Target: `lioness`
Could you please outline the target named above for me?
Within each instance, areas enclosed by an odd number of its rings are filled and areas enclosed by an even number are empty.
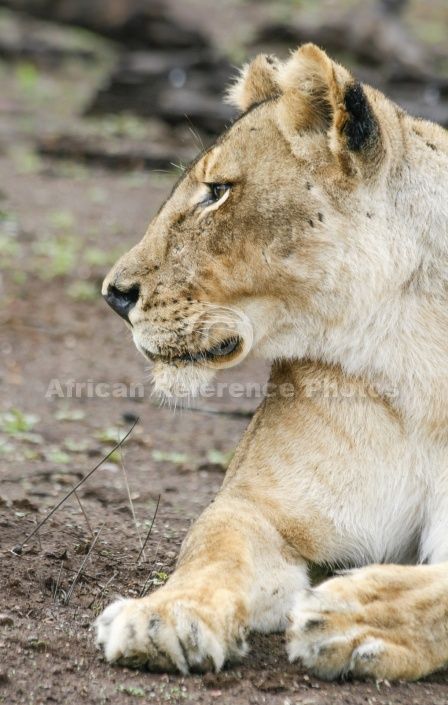
[[[284,63],[262,54],[245,68],[229,96],[243,114],[183,175],[140,243],[118,261],[104,282],[104,295],[113,308],[129,322],[137,348],[154,362],[155,385],[168,392],[180,382],[194,393],[215,369],[241,360],[249,349],[272,362],[271,393],[259,408],[237,450],[218,496],[192,528],[182,547],[177,568],[165,586],[145,598],[120,600],[110,605],[97,620],[97,636],[108,660],[165,669],[216,669],[248,652],[245,638],[249,630],[272,631],[287,629],[288,655],[327,680],[349,673],[361,677],[417,679],[448,663],[448,137],[442,128],[409,116],[379,92],[356,82],[351,74],[314,45],[304,45]],[[339,575],[310,590],[306,565],[310,563],[350,567],[382,562],[417,563],[426,565],[372,565]],[[216,311],[226,312],[235,324],[221,324]],[[279,393],[286,382],[294,394]]]

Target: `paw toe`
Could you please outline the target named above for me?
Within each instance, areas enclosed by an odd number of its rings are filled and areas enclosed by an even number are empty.
[[[333,679],[347,674],[350,669],[352,653],[360,633],[354,619],[356,612],[354,605],[338,600],[332,595],[317,589],[305,591],[299,594],[289,619],[291,625],[287,633],[287,650],[290,661],[300,660],[304,666],[323,679]]]
[[[147,604],[138,600],[119,600],[108,607],[96,621],[97,643],[102,647],[106,660],[130,666],[146,666],[149,670],[176,671],[186,674],[191,670],[201,671],[221,669],[227,656],[225,644],[207,623],[197,613],[197,606],[181,601],[175,601],[166,605],[158,603],[154,606],[151,602]],[[244,652],[243,645],[239,651]]]
[[[122,598],[119,598],[108,606],[99,616],[96,620],[94,626],[96,630],[96,643],[106,651],[109,647],[114,622],[124,608],[130,601]],[[109,661],[113,659],[109,659],[106,653],[106,657]]]

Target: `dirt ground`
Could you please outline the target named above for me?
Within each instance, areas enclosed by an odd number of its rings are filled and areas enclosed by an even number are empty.
[[[109,311],[99,295],[100,280],[118,254],[137,241],[175,179],[175,172],[115,172],[40,157],[33,147],[35,135],[54,124],[70,124],[101,69],[70,62],[55,74],[36,75],[28,64],[0,65],[2,92],[0,104],[0,428],[0,702],[10,705],[129,703],[147,702],[298,705],[387,704],[441,705],[448,702],[448,677],[444,672],[417,684],[348,682],[329,684],[308,675],[300,666],[287,664],[282,635],[254,636],[248,660],[217,675],[182,677],[107,666],[94,646],[92,624],[97,614],[115,595],[140,596],[162,584],[173,569],[180,544],[192,521],[214,496],[222,481],[227,461],[260,399],[216,398],[199,402],[197,411],[161,407],[151,396],[150,374],[118,318]],[[11,550],[22,543],[41,519],[114,445],[138,418],[131,436],[44,525],[19,555]],[[261,363],[249,362],[221,377],[220,382],[265,381],[268,369]],[[96,123],[104,131],[142,140],[141,124],[124,120]],[[135,390],[136,396],[122,397],[123,388]]]

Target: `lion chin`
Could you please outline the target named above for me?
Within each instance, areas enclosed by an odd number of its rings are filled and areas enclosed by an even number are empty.
[[[210,383],[215,374],[214,370],[201,365],[187,364],[180,366],[160,361],[156,361],[152,369],[152,373],[153,391],[155,395],[164,399],[189,399],[199,397]]]

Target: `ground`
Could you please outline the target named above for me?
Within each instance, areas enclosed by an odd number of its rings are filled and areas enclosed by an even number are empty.
[[[226,464],[260,398],[230,397],[225,386],[222,397],[201,401],[195,410],[163,408],[151,396],[150,374],[121,322],[106,306],[98,293],[101,279],[118,254],[140,238],[149,219],[171,187],[176,173],[107,171],[101,168],[41,158],[35,150],[36,138],[56,124],[70,125],[74,106],[85,100],[98,69],[69,63],[64,73],[39,75],[25,62],[2,67],[0,147],[0,258],[0,475],[0,703],[35,705],[50,703],[123,704],[142,702],[321,705],[329,703],[442,705],[448,702],[448,677],[444,672],[417,684],[364,683],[350,682],[327,684],[307,674],[299,665],[287,663],[282,634],[252,638],[250,655],[243,664],[215,675],[183,677],[130,670],[107,665],[95,647],[92,623],[99,612],[115,595],[136,596],[149,592],[164,582],[173,569],[180,544],[192,521],[214,496],[222,481]],[[58,501],[103,457],[137,420],[129,439],[51,517],[21,551],[18,547]],[[142,140],[148,128],[130,118],[92,123],[90,129]],[[261,363],[249,362],[221,377],[220,382],[265,381],[268,369]]]

